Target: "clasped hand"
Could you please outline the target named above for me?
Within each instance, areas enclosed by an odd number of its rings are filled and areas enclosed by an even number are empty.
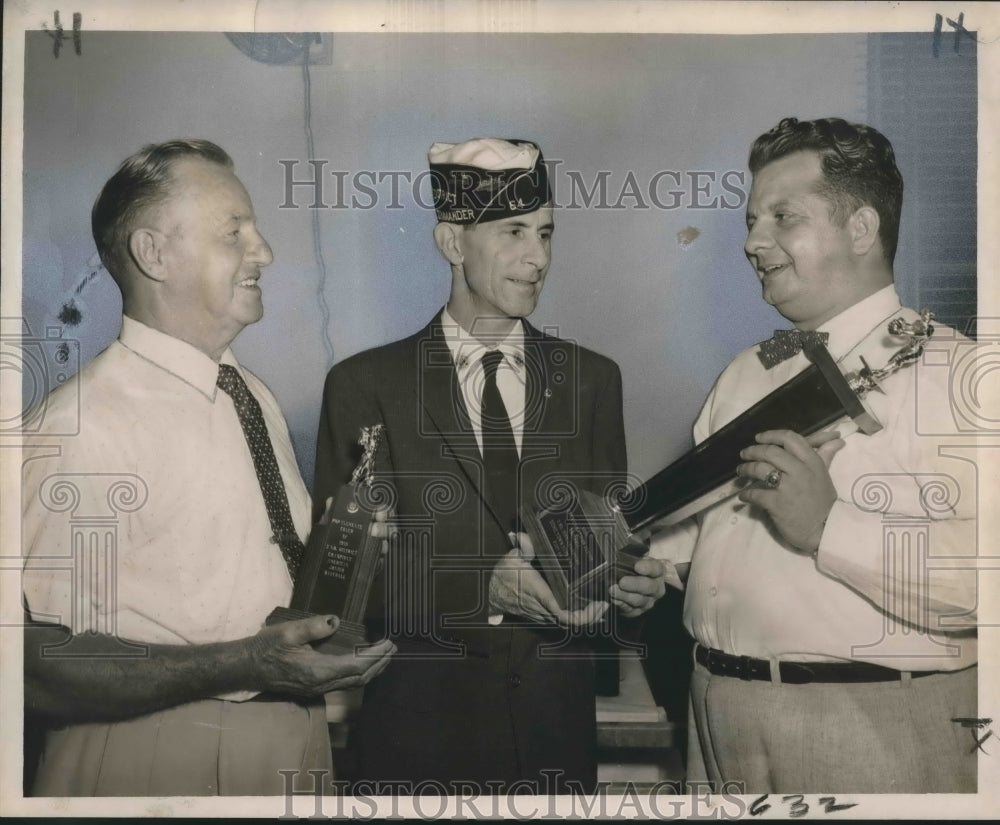
[[[745,461],[737,466],[737,476],[764,482],[775,469],[779,474],[777,488],[750,486],[740,493],[740,500],[762,508],[768,513],[775,527],[787,543],[799,550],[813,555],[818,550],[824,527],[837,495],[828,469],[832,458],[845,444],[837,432],[821,432],[805,438],[790,430],[772,430],[756,435],[757,444],[746,448],[740,454]]]
[[[542,574],[531,565],[535,555],[530,537],[523,533],[509,535],[516,546],[495,565],[490,579],[489,596],[491,612],[520,615],[540,623],[555,624],[570,627],[582,627],[596,623],[609,608],[609,601],[596,601],[574,610],[562,609]],[[626,618],[637,616],[649,609],[664,592],[663,567],[659,561],[647,557],[636,561],[635,575],[624,576],[609,589],[610,603],[615,605]]]
[[[340,621],[336,616],[317,616],[266,627],[250,639],[254,686],[258,689],[271,692],[313,695],[362,686],[384,670],[396,648],[392,642],[386,639],[368,647],[342,654],[323,653],[314,649],[311,644],[335,633]]]

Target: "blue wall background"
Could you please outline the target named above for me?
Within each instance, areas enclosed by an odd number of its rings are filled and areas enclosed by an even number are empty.
[[[760,298],[757,282],[741,251],[745,232],[740,182],[750,141],[784,116],[871,119],[870,97],[880,77],[869,36],[853,34],[748,36],[485,34],[337,34],[327,64],[309,66],[313,158],[326,160],[323,201],[336,203],[335,170],[350,180],[361,170],[420,174],[431,142],[489,135],[532,138],[556,166],[557,225],[553,264],[534,322],[613,357],[623,368],[631,470],[643,479],[690,447],[690,426],[713,380],[734,354],[785,324]],[[265,318],[240,336],[233,348],[242,362],[269,383],[286,413],[303,475],[310,481],[323,377],[334,360],[419,329],[448,298],[449,274],[431,239],[433,216],[403,183],[394,209],[388,180],[375,187],[381,199],[371,208],[306,208],[314,198],[305,186],[293,190],[300,208],[287,208],[285,160],[296,160],[295,177],[309,176],[303,67],[264,65],[245,56],[221,33],[87,32],[81,57],[65,51],[55,60],[48,36],[27,34],[24,109],[24,182],[23,315],[34,335],[52,331],[79,340],[84,363],[117,336],[121,301],[108,274],[97,270],[88,211],[102,184],[122,159],[145,143],[183,136],[209,137],[231,152],[276,257],[263,276]],[[572,176],[589,187],[605,176],[608,208],[584,207]],[[898,274],[904,300],[918,302],[918,284]],[[79,311],[79,323],[67,326],[58,316],[70,299]],[[659,178],[660,209],[648,197],[648,185],[660,171],[678,174]],[[903,49],[930,56],[930,45],[904,35]],[[941,126],[975,137],[975,122],[956,125],[942,114]],[[900,259],[918,255],[904,224]],[[970,216],[938,215],[939,220],[964,220],[975,239],[975,210]],[[975,96],[975,66],[958,79]],[[899,152],[907,182],[917,159]],[[326,273],[314,253],[313,214]],[[905,136],[875,119],[900,148]],[[632,175],[639,196],[621,196]],[[324,323],[320,297],[330,306],[330,324]],[[934,112],[927,113],[926,128],[935,131]],[[976,167],[965,170],[974,192]]]

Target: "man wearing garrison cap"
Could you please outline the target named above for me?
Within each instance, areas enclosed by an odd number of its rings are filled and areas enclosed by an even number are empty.
[[[545,335],[523,320],[534,310],[550,265],[553,212],[546,171],[538,146],[528,141],[478,139],[456,144],[434,143],[429,154],[436,212],[435,242],[451,269],[449,302],[425,328],[408,338],[356,355],[333,367],[327,379],[318,438],[315,493],[321,502],[349,478],[358,458],[357,437],[360,427],[385,424],[389,465],[377,468],[395,486],[399,533],[371,599],[369,622],[373,638],[388,634],[400,649],[392,668],[368,689],[352,737],[357,780],[375,785],[356,786],[356,792],[405,792],[437,787],[441,792],[497,792],[514,787],[538,794],[596,783],[596,731],[592,653],[582,630],[599,620],[609,605],[597,602],[575,611],[562,610],[531,561],[531,547],[516,533],[518,506],[552,502],[572,486],[603,494],[609,484],[621,483],[626,467],[620,370],[612,361],[571,342]],[[643,613],[663,590],[660,563],[647,558],[610,590],[615,609],[628,618]]]

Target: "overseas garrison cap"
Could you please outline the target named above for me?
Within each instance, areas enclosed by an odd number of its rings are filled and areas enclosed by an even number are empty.
[[[547,172],[539,147],[531,141],[490,138],[478,138],[455,144],[438,142],[433,144],[428,153],[434,203],[438,220],[464,225],[486,222],[536,211],[551,200]]]

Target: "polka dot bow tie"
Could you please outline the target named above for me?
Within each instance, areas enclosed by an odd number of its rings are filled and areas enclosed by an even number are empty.
[[[799,353],[807,345],[821,344],[825,345],[829,338],[829,334],[812,331],[804,331],[796,329],[790,330],[776,330],[774,336],[760,344],[757,353],[758,357],[765,368],[769,369]]]
[[[292,519],[286,492],[260,406],[237,370],[229,365],[221,363],[217,383],[232,399],[251,454],[272,530],[272,542],[277,543],[286,562],[290,573],[294,579],[304,551],[303,545],[296,532]]]

